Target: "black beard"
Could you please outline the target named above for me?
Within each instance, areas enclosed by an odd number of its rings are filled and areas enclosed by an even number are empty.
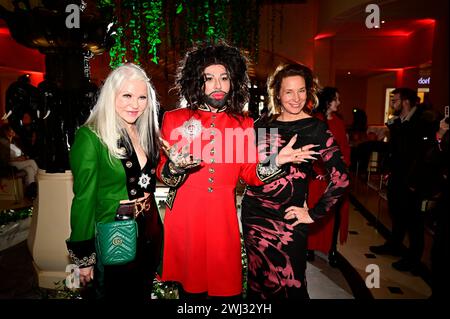
[[[228,99],[229,96],[228,93],[226,93],[223,98],[219,100],[215,99],[208,95],[208,96],[204,94],[203,100],[204,100],[203,102],[212,107],[216,109],[221,109],[226,106]]]

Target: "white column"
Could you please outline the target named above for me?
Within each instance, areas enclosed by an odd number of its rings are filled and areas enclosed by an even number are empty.
[[[64,280],[68,274],[65,273],[66,266],[70,264],[65,241],[70,236],[70,211],[73,194],[72,188],[73,180],[71,170],[64,173],[47,173],[43,170],[39,170],[37,178],[38,180],[38,196],[34,204],[34,210],[27,243],[30,252],[33,258],[39,281],[39,286],[43,288],[56,289],[54,282]]]

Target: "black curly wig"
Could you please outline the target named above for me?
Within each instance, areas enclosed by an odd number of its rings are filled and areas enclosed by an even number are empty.
[[[204,71],[206,67],[215,64],[219,64],[224,66],[229,74],[231,84],[230,89],[226,112],[235,115],[239,115],[243,114],[243,108],[249,97],[248,85],[249,81],[247,70],[247,58],[236,48],[222,42],[218,44],[205,44],[193,48],[187,53],[179,66],[176,81],[176,87],[179,91],[180,97],[185,99],[187,103],[187,107],[195,111],[203,101],[204,91]]]

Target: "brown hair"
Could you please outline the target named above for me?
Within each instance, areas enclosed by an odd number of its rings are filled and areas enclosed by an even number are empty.
[[[269,103],[268,107],[271,115],[276,115],[281,113],[281,104],[279,96],[282,80],[287,77],[294,76],[300,76],[304,78],[307,92],[307,98],[304,110],[306,113],[310,114],[313,109],[318,105],[317,90],[318,92],[318,85],[316,81],[314,81],[314,76],[311,69],[304,65],[300,64],[280,64],[276,69],[272,75],[268,77],[267,87],[269,98]]]

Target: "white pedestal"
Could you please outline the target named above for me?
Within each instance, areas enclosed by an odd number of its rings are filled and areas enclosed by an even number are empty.
[[[39,170],[37,178],[38,182],[38,197],[35,201],[31,225],[27,243],[34,261],[34,265],[38,275],[39,282],[39,286],[43,288],[56,289],[55,282],[60,281],[65,279],[67,275],[65,271],[66,267],[70,263],[66,246],[65,241],[70,235],[70,211],[73,194],[72,188],[73,180],[71,170],[64,173],[47,173],[43,170]]]

